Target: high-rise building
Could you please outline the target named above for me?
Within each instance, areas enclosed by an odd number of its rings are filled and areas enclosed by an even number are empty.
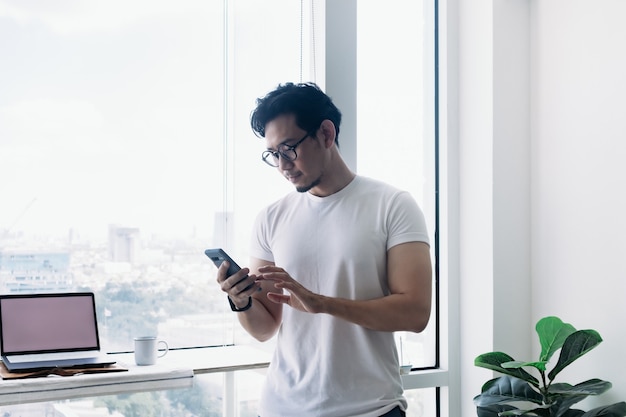
[[[64,253],[26,252],[4,251],[0,253],[0,281],[3,292],[11,293],[22,292],[36,292],[69,291],[73,289],[73,277],[69,269],[70,261],[70,253]]]
[[[108,238],[109,244],[109,259],[113,262],[123,262],[134,263],[137,259],[139,240],[139,234],[140,232],[138,228],[124,227],[116,225],[110,225]]]

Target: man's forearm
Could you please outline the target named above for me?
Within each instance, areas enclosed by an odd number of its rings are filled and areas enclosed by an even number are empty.
[[[380,298],[369,300],[352,300],[340,298],[324,297],[321,303],[322,307],[321,312],[328,314],[376,331],[406,331],[419,332],[423,331],[427,324],[430,316],[430,303],[419,302],[403,294],[394,294]]]
[[[268,340],[275,335],[279,327],[276,320],[268,310],[258,298],[252,297],[252,306],[246,311],[237,313],[239,321],[243,328],[253,337],[257,340],[263,342]]]

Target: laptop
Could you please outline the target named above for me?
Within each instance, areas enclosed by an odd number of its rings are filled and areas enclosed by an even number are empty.
[[[105,353],[100,351],[100,343],[96,315],[94,294],[90,292],[76,292],[72,293],[15,294],[0,295],[0,355],[7,369],[11,372],[23,372],[54,368],[98,367],[114,364],[115,360]]]

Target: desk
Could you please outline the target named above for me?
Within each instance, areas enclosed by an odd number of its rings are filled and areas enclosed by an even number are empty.
[[[147,391],[187,388],[193,386],[193,375],[198,374],[224,372],[226,376],[224,391],[224,416],[234,415],[234,371],[262,368],[269,366],[270,354],[255,348],[246,346],[227,346],[221,347],[170,350],[164,357],[158,359],[158,364],[151,366],[135,366],[133,353],[114,354],[118,364],[128,368],[127,372],[88,374],[65,377],[56,376],[37,378],[0,381],[0,405],[6,405],[35,402],[51,401],[74,398]]]

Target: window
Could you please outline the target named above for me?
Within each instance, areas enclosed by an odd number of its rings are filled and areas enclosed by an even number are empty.
[[[235,341],[233,321],[224,296],[214,283],[215,268],[202,253],[209,246],[223,246],[244,263],[247,258],[248,231],[256,209],[283,194],[288,185],[278,184],[265,191],[260,185],[276,173],[261,166],[259,155],[264,144],[251,133],[247,120],[255,98],[284,80],[297,80],[300,75],[301,7],[296,1],[274,1],[275,11],[258,18],[268,8],[255,1],[207,2],[189,0],[158,3],[83,2],[51,9],[37,3],[4,5],[1,47],[7,62],[0,70],[3,95],[0,99],[1,176],[13,179],[5,183],[0,226],[2,291],[66,291],[85,289],[96,291],[105,347],[110,351],[130,350],[133,335],[157,333],[175,347],[231,344]],[[272,57],[259,45],[274,45]],[[254,69],[255,77],[245,77]],[[242,169],[257,166],[258,170]]]
[[[293,189],[259,159],[265,144],[251,133],[248,118],[257,98],[284,81],[315,81],[325,88],[325,76],[334,63],[325,62],[325,3],[319,0],[221,1],[182,0],[174,2],[82,1],[56,4],[0,1],[0,162],[3,198],[0,207],[0,292],[93,290],[97,295],[98,313],[106,351],[131,351],[134,335],[157,334],[173,348],[252,342],[239,327],[214,279],[216,269],[203,253],[205,248],[221,246],[243,264],[247,263],[250,228],[258,209]],[[434,185],[434,104],[431,26],[433,10],[430,1],[397,0],[358,3],[357,117],[356,168],[358,173],[377,178],[411,191],[426,213],[434,249],[435,218]],[[436,366],[435,313],[428,330],[422,334],[398,334],[404,360],[416,367]]]
[[[434,85],[434,56],[432,42],[432,5],[428,2],[405,0],[395,0],[386,2],[368,2],[358,3],[357,66],[357,170],[360,174],[380,179],[410,192],[419,204],[425,214],[430,235],[433,266],[435,265],[435,180]],[[403,332],[397,335],[397,342],[403,362],[417,368],[432,367],[436,366],[436,313],[434,310],[428,328],[422,333]]]
[[[0,172],[5,181],[0,230],[2,291],[37,291],[90,289],[96,292],[104,344],[109,351],[130,350],[133,335],[158,333],[175,346],[223,344],[233,340],[223,329],[210,328],[222,311],[213,283],[209,282],[213,267],[203,255],[203,248],[211,244],[222,208],[222,164],[224,125],[224,11],[221,2],[180,1],[176,2],[93,2],[65,3],[49,7],[39,2],[3,4],[0,47],[6,62],[0,70],[0,129],[2,162]]]

